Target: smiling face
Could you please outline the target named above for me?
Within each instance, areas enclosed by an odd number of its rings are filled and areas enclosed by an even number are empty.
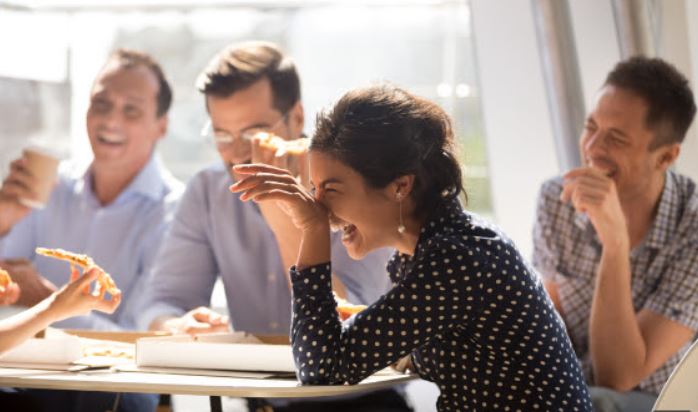
[[[599,168],[615,181],[620,198],[630,199],[648,192],[648,187],[662,178],[664,172],[669,165],[663,159],[670,148],[665,145],[650,151],[655,135],[653,131],[647,128],[645,120],[648,108],[644,99],[627,90],[613,86],[605,86],[601,90],[595,107],[589,115],[580,139],[580,151],[584,165]]]
[[[279,112],[273,105],[273,97],[271,85],[268,79],[264,78],[246,88],[226,97],[220,97],[211,95],[206,97],[207,107],[214,133],[224,133],[233,137],[234,142],[226,145],[218,145],[217,149],[224,162],[230,167],[237,164],[249,163],[251,159],[251,142],[240,138],[242,133],[255,129],[267,129],[276,135],[288,140],[299,138],[302,132],[303,124],[303,114],[300,103],[296,103],[289,113],[287,120],[283,120],[284,114]]]
[[[399,203],[395,200],[394,187],[390,185],[383,189],[376,189],[369,186],[360,174],[331,155],[318,151],[311,151],[309,156],[311,180],[317,199],[330,211],[330,222],[334,230],[343,231],[342,241],[350,256],[358,260],[374,249],[394,245],[398,236],[397,228],[399,224]]]
[[[95,81],[91,92],[90,103],[86,116],[87,131],[94,155],[94,167],[127,173],[133,173],[143,167],[149,159],[156,143],[166,132],[167,116],[157,117],[157,96],[159,85],[156,76],[145,66],[121,67],[115,62],[105,67]]]

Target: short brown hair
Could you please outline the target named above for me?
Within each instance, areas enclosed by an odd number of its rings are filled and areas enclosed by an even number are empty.
[[[415,203],[415,216],[424,217],[445,202],[464,193],[461,168],[456,157],[456,145],[450,118],[437,104],[389,84],[385,84],[354,90],[347,93],[328,111],[322,113],[317,117],[316,128],[310,148],[330,155],[358,172],[371,187],[383,188],[400,176],[415,175],[411,196]]]
[[[120,67],[131,68],[131,67],[144,66],[154,74],[158,81],[159,87],[157,97],[157,116],[161,117],[167,113],[171,105],[173,95],[171,87],[165,76],[160,64],[150,55],[144,52],[125,48],[121,48],[114,51],[108,58],[107,63],[108,64],[115,60]]]
[[[285,113],[293,107],[301,98],[299,77],[294,62],[275,45],[267,42],[254,41],[229,46],[220,52],[211,60],[206,68],[199,76],[196,83],[198,90],[208,96],[227,97],[250,86],[261,79],[266,78],[270,81],[273,98],[273,107],[281,113]]]
[[[655,133],[655,139],[650,145],[651,150],[666,144],[682,143],[696,113],[696,105],[687,79],[672,65],[661,59],[636,56],[618,63],[606,78],[605,85],[609,85],[630,91],[644,99],[648,107],[645,123],[646,127]]]

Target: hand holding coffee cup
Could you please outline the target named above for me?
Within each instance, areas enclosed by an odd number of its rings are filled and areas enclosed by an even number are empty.
[[[56,183],[59,161],[59,157],[46,149],[38,147],[31,147],[23,150],[23,159],[25,159],[26,168],[32,178],[31,192],[30,196],[19,196],[18,201],[28,207],[37,208],[44,208]]]
[[[13,161],[10,166],[10,172],[3,182],[0,188],[0,236],[5,234],[31,211],[31,208],[40,208],[44,207],[56,182],[59,158],[47,151],[32,147],[24,150],[22,157]]]

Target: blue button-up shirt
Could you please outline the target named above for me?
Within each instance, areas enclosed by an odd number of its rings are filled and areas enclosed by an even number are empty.
[[[288,334],[290,330],[291,312],[291,293],[287,277],[288,269],[283,266],[275,236],[254,202],[243,202],[227,188],[234,182],[223,165],[216,165],[197,174],[189,183],[177,211],[170,231],[166,237],[154,267],[147,291],[146,305],[139,320],[139,326],[145,329],[157,317],[166,315],[179,316],[196,307],[209,305],[214,284],[219,275],[222,279],[232,326],[236,330],[270,334]],[[389,289],[390,281],[385,267],[392,251],[385,249],[373,252],[359,261],[350,258],[341,242],[340,233],[334,233],[332,239],[332,259],[334,272],[347,287],[349,301],[369,304]]]
[[[0,255],[4,258],[24,258],[32,260],[40,274],[58,286],[65,284],[69,280],[70,272],[68,262],[35,255],[35,247],[61,248],[91,256],[95,262],[111,274],[123,294],[123,301],[115,313],[108,315],[96,312],[86,316],[76,317],[56,323],[58,327],[100,329],[104,330],[131,329],[135,328],[139,300],[143,298],[145,281],[162,238],[172,219],[176,205],[183,191],[183,185],[168,173],[154,155],[146,165],[115,201],[106,206],[102,206],[93,192],[91,183],[92,177],[91,169],[81,172],[62,169],[58,183],[44,209],[34,211],[16,225],[0,242]]]

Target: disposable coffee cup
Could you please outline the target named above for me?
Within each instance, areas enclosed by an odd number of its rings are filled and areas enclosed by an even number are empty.
[[[18,198],[19,202],[25,206],[37,209],[44,208],[48,201],[57,179],[57,173],[60,157],[57,153],[45,148],[38,146],[31,146],[23,150],[23,157],[25,160],[27,169],[34,177],[34,187],[31,188],[35,198]]]

